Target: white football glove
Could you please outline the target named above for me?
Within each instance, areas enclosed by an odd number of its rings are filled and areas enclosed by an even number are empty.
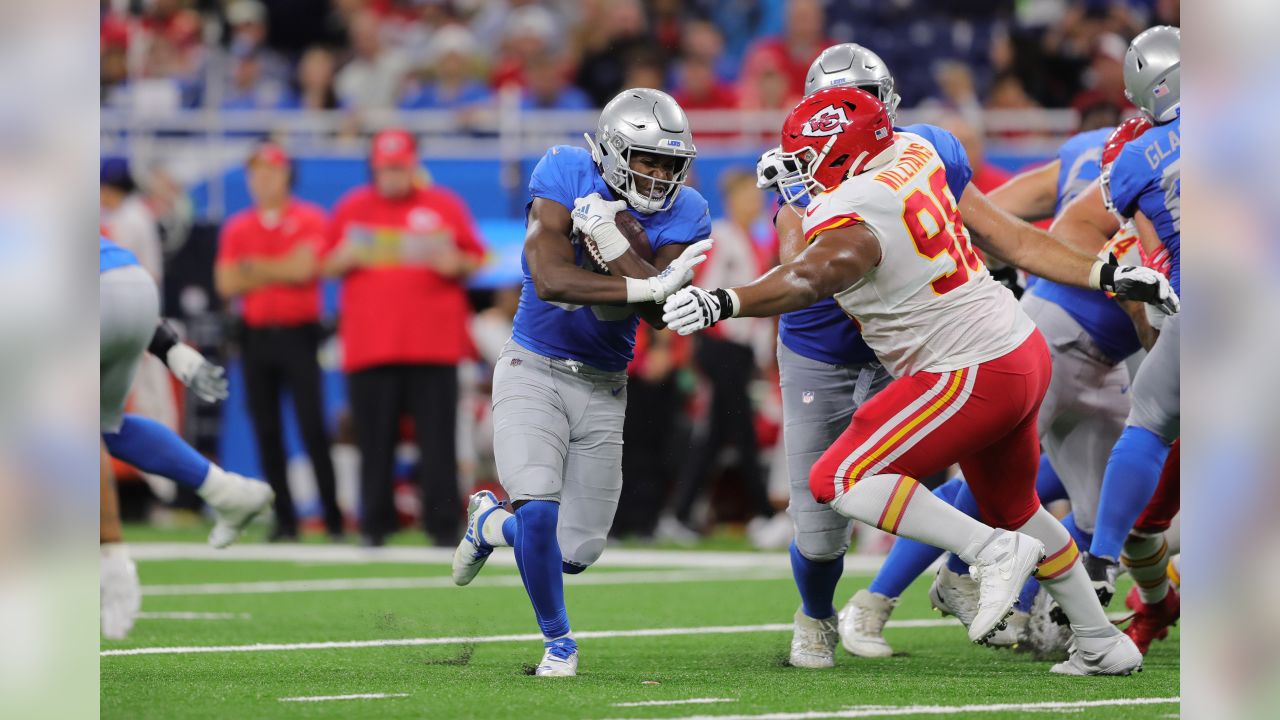
[[[141,604],[141,592],[135,564],[131,559],[125,545],[121,543],[109,543],[101,546],[100,576],[101,630],[104,637],[115,640],[125,639],[133,626]]]
[[[1144,302],[1155,306],[1167,315],[1177,314],[1180,308],[1180,301],[1166,277],[1158,271],[1146,267],[1117,265],[1114,255],[1106,262],[1100,261],[1094,265],[1089,282],[1095,287],[1114,294],[1117,298]]]
[[[710,237],[690,245],[657,276],[646,278],[625,278],[627,287],[627,303],[649,302],[660,303],[692,281],[695,267],[706,260],[706,254],[711,248],[714,242]]]
[[[664,305],[663,322],[671,329],[682,335],[689,335],[697,331],[709,328],[725,317],[731,317],[736,314],[737,306],[736,298],[732,291],[721,289],[710,291],[694,286],[690,286],[679,291],[667,299]]]
[[[215,402],[227,399],[229,392],[225,371],[222,367],[209,362],[199,351],[184,343],[177,343],[167,351],[165,361],[171,372],[198,397],[207,402]]]
[[[574,228],[580,233],[591,238],[599,253],[599,258],[606,263],[618,258],[630,248],[630,242],[616,226],[615,215],[627,207],[627,203],[621,200],[615,201],[605,201],[599,193],[592,193],[586,197],[575,199],[573,212],[571,214]]]
[[[756,168],[757,187],[764,190],[772,190],[777,192],[777,178],[788,171],[787,165],[778,157],[781,152],[780,146],[771,148],[762,154],[759,159]]]

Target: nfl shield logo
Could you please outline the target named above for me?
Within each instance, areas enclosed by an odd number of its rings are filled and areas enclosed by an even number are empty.
[[[802,394],[802,402],[805,404],[811,404],[814,399],[814,393],[811,391],[804,391]]]
[[[510,367],[517,367],[522,364],[522,360],[519,358],[512,358],[510,361]]]

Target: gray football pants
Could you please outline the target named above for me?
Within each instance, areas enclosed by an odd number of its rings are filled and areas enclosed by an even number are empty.
[[[1028,293],[1021,300],[1023,308],[1039,328],[1049,347],[1052,363],[1052,378],[1037,419],[1041,444],[1070,499],[1076,525],[1084,532],[1093,533],[1103,476],[1113,447],[1123,430],[1130,407],[1128,368],[1124,363],[1114,363],[1098,348],[1088,333],[1061,306]]]
[[[795,542],[802,555],[810,560],[827,561],[841,558],[849,547],[853,521],[838,514],[827,505],[815,500],[809,487],[809,474],[813,465],[848,426],[852,415],[860,405],[890,383],[893,378],[878,361],[862,365],[831,365],[807,358],[779,343],[778,355],[784,419],[783,439],[786,453],[790,500],[788,511],[795,528]]]
[[[493,384],[494,453],[499,479],[511,500],[550,500],[560,502],[557,536],[564,562],[583,567],[593,564],[601,554],[618,505],[622,484],[623,433],[627,380],[625,372],[606,372],[575,362],[548,358],[508,341],[496,363]],[[637,482],[658,482],[661,478],[638,478]]]
[[[1180,314],[1165,318],[1159,337],[1134,377],[1132,393],[1132,407],[1126,424],[1144,428],[1156,434],[1169,444],[1180,436]]]
[[[132,265],[112,269],[100,275],[100,423],[102,432],[118,431],[123,421],[124,405],[144,353],[155,331],[160,318],[158,289],[152,277],[140,266]]]

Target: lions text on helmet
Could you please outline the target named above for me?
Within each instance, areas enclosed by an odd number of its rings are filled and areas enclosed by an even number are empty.
[[[588,146],[605,182],[636,211],[648,214],[670,209],[684,184],[697,153],[685,113],[671,96],[661,91],[647,88],[637,88],[624,91],[611,100],[601,112],[595,138],[584,133]]]

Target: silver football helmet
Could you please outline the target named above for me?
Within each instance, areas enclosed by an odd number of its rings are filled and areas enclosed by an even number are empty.
[[[622,91],[606,105],[599,116],[596,137],[584,132],[588,146],[605,182],[638,212],[652,213],[670,209],[687,179],[692,162],[697,155],[686,115],[675,100],[665,92],[646,88],[635,88]],[[679,161],[670,181],[637,172],[630,167],[633,152],[672,156]]]
[[[1169,123],[1178,115],[1180,104],[1180,29],[1172,26],[1156,26],[1146,30],[1133,39],[1125,55],[1124,68],[1125,94],[1132,103],[1157,124]]]
[[[894,80],[887,66],[877,54],[866,48],[854,43],[843,43],[826,48],[812,63],[807,73],[804,92],[807,96],[818,90],[839,85],[851,85],[867,91],[874,95],[886,105],[891,121],[896,122],[896,110],[901,100],[900,96],[894,91]]]

